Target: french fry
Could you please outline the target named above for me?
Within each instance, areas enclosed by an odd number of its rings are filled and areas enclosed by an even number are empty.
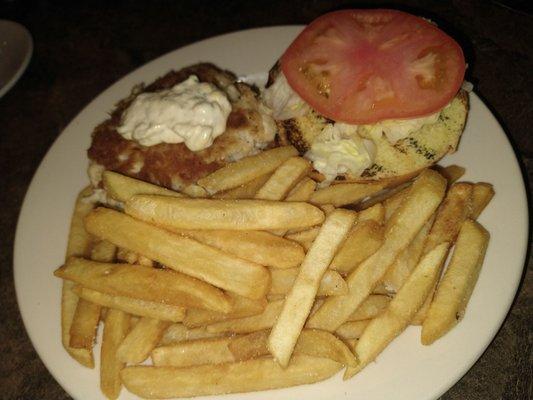
[[[471,220],[466,220],[462,225],[451,260],[438,287],[423,324],[421,340],[424,345],[430,344],[444,335],[462,319],[476,282],[483,262],[489,239],[489,233],[479,224]]]
[[[100,318],[100,306],[79,298],[70,331],[70,347],[75,348],[84,348],[89,350],[93,348],[95,341],[97,328]]]
[[[287,195],[285,198],[285,201],[298,202],[307,202],[316,188],[316,182],[311,179],[305,176]],[[272,231],[273,234],[279,236],[285,236],[289,230],[287,229],[281,229],[279,230]]]
[[[349,288],[349,294],[327,298],[324,303],[308,321],[307,327],[335,331],[352,314],[380,282],[387,270],[401,251],[406,248],[422,227],[435,211],[444,197],[446,180],[433,170],[424,170],[410,188],[409,193],[389,221],[385,232],[383,245],[371,256],[361,263],[358,268],[351,272],[346,280]]]
[[[294,354],[305,355],[330,359],[344,365],[355,367],[358,363],[356,357],[344,343],[332,334],[326,331],[307,329],[303,329],[294,348]],[[269,331],[259,331],[231,340],[227,346],[237,362],[249,359],[269,355],[268,345],[267,347]]]
[[[239,230],[268,230],[310,227],[322,223],[324,219],[324,214],[319,208],[303,202],[282,202],[262,200],[231,200],[209,199],[181,199],[162,196],[149,196],[139,195],[132,198],[126,203],[125,212],[134,217],[154,224],[177,229],[216,229]]]
[[[151,318],[174,322],[181,322],[185,317],[186,310],[184,307],[137,299],[129,297],[111,295],[79,286],[77,286],[72,290],[81,298],[104,307],[112,308],[121,310],[129,314],[138,316]]]
[[[136,364],[141,363],[147,359],[160,340],[166,330],[170,326],[170,322],[149,318],[143,317],[127,335],[117,349],[117,356],[119,360],[125,363]]]
[[[465,182],[453,184],[450,188],[443,202],[437,212],[434,222],[424,245],[424,253],[428,252],[441,243],[448,242],[453,244],[465,219],[471,214],[472,208],[472,201],[473,185]]]
[[[103,393],[109,399],[116,399],[119,395],[121,390],[122,384],[120,377],[120,372],[125,364],[119,360],[117,356],[117,350],[130,328],[130,319],[129,315],[119,310],[109,309],[105,318],[100,361],[100,387]]]
[[[259,177],[272,172],[282,164],[285,160],[298,155],[298,151],[292,146],[285,146],[267,150],[255,155],[244,158],[236,162],[230,163],[207,176],[198,180],[198,184],[206,189],[211,194],[237,187]]]
[[[223,251],[241,258],[258,264],[275,268],[292,268],[300,265],[305,255],[304,249],[299,245],[290,240],[282,238],[269,232],[261,231],[212,230],[170,230],[192,238],[198,241]]]
[[[354,368],[347,368],[343,379],[348,379],[375,359],[382,350],[407,327],[417,311],[422,305],[427,295],[438,278],[441,267],[444,263],[448,252],[449,243],[445,242],[438,245],[425,255],[383,313],[370,321],[361,336],[355,348],[360,364]]]
[[[209,364],[218,364],[235,362],[236,361],[228,346],[232,342],[233,337],[221,337],[223,338],[200,339],[190,341],[186,341],[167,346],[158,347],[153,350],[151,355],[154,366],[163,366],[186,367]]]
[[[265,200],[283,200],[291,189],[311,170],[311,164],[305,159],[301,157],[292,157],[283,162],[274,172],[271,176],[258,191],[255,196],[256,199]]]
[[[228,313],[231,309],[231,303],[222,291],[204,282],[180,273],[165,269],[158,269],[141,266],[132,266],[128,264],[115,264],[95,262],[79,258],[71,257],[64,265],[53,273],[61,278],[73,281],[87,288],[114,295],[137,298],[143,300],[175,305],[180,306],[205,308]]]
[[[206,190],[202,187],[196,184],[191,184],[191,185],[184,187],[182,191],[184,195],[194,198],[204,198],[209,197],[209,195]],[[156,194],[158,193],[153,193]]]
[[[213,333],[207,332],[206,326],[190,329],[180,323],[176,323],[167,328],[162,337],[159,344],[160,346],[164,346],[185,341],[200,339],[228,336],[224,333]]]
[[[452,165],[445,167],[440,166],[436,164],[433,168],[443,176],[447,179],[449,185],[450,185],[457,181],[463,176],[465,172],[465,168],[456,165]]]
[[[378,223],[373,220],[365,220],[357,223],[348,236],[331,262],[330,269],[334,270],[342,274],[347,274],[354,269],[363,261],[376,252],[383,242],[383,227]]]
[[[300,268],[293,268],[289,269],[271,269],[271,273],[272,283],[269,295],[284,295],[288,293],[293,285],[298,274]],[[317,294],[319,296],[333,296],[347,293],[348,289],[346,283],[339,273],[332,271],[326,271],[321,279]]]
[[[396,196],[397,194],[405,189],[410,187],[413,181],[409,181],[390,188],[386,188],[380,192],[374,194],[369,197],[364,199],[355,205],[354,209],[358,211],[363,211],[377,204],[383,203],[390,198]]]
[[[101,308],[99,304],[88,301],[86,299],[80,298],[73,318],[70,333],[70,346],[76,348],[81,348],[92,349],[96,339],[96,335],[98,324],[100,320]],[[96,261],[111,262],[115,259],[116,247],[108,241],[101,241],[93,247],[91,254],[91,259]]]
[[[103,184],[108,196],[117,201],[125,202],[134,195],[141,194],[153,194],[180,197],[184,197],[184,195],[178,192],[174,191],[146,182],[136,179],[114,172],[108,170],[103,172],[102,179]]]
[[[336,329],[335,334],[343,340],[359,339],[364,331],[371,320],[369,318],[368,320],[350,321],[345,322]]]
[[[309,201],[314,204],[331,204],[337,207],[356,203],[383,190],[386,186],[384,183],[379,182],[375,183],[345,183],[332,185],[314,192]]]
[[[264,310],[267,304],[266,299],[254,300],[228,293],[228,295],[231,299],[232,309],[229,313],[223,313],[207,310],[193,308],[189,308],[183,321],[184,325],[189,328],[193,328],[211,324],[222,321],[251,316],[261,314]]]
[[[293,201],[304,202],[308,201],[312,194],[316,188],[316,182],[310,178],[306,177],[299,181],[294,188],[289,192],[285,198],[285,201]]]
[[[167,367],[134,366],[125,368],[120,374],[125,387],[131,392],[145,398],[166,398],[235,393],[265,390],[312,383],[326,379],[338,372],[341,368],[341,364],[324,358],[318,358],[300,355],[294,357],[290,365],[284,370],[271,358],[256,359],[235,363],[196,366],[184,368]]]
[[[84,217],[92,211],[94,204],[83,200],[92,193],[92,189],[88,187],[81,191],[77,197],[72,216],[71,221],[66,253],[66,259],[73,256],[89,257],[93,242],[93,238],[86,232],[83,221]],[[72,290],[75,285],[72,281],[63,280],[61,299],[61,333],[63,346],[70,356],[86,367],[90,368],[94,368],[94,362],[92,349],[82,348],[74,348],[70,346],[70,332],[79,299]]]
[[[259,190],[270,177],[272,173],[269,173],[258,177],[244,184],[228,190],[221,192],[215,193],[212,198],[223,199],[253,199],[258,190]]]
[[[296,242],[300,244],[306,251],[308,251],[313,242],[316,238],[319,232],[320,227],[313,227],[306,230],[301,231],[287,234],[285,238]]]
[[[349,316],[348,321],[357,321],[371,319],[381,314],[381,313],[389,304],[391,297],[384,295],[376,295],[372,294],[365,300],[361,304],[353,313]]]
[[[407,196],[409,192],[410,186],[400,191],[396,192],[395,194],[383,201],[383,205],[385,209],[385,221],[387,222],[394,213],[399,207],[403,201]]]
[[[419,260],[422,255],[427,237],[434,221],[434,217],[432,217],[424,225],[407,248],[402,251],[387,271],[383,279],[383,283],[389,292],[397,292],[407,279],[412,271],[418,263]]]
[[[206,330],[210,333],[227,333],[231,332],[236,333],[248,333],[260,330],[271,328],[279,317],[283,304],[283,300],[279,300],[268,303],[263,312],[257,315],[234,319],[225,321],[221,321],[207,326]]]
[[[258,264],[243,260],[189,238],[174,234],[163,229],[135,219],[122,213],[109,209],[99,208],[86,217],[85,221],[87,230],[96,236],[110,241],[120,247],[124,247],[143,255],[179,272],[189,275],[216,286],[249,298],[260,298],[266,296],[270,283],[270,277],[267,269]]]
[[[443,242],[448,242],[453,245],[463,223],[472,211],[472,201],[473,185],[468,183],[456,183],[451,186],[445,198],[436,215],[435,220],[424,244],[423,254],[425,254],[437,245]],[[429,293],[425,302],[418,312],[412,323],[421,323],[424,319],[434,294],[435,286]]]
[[[365,209],[358,212],[358,222],[366,221],[367,220],[371,220],[383,225],[385,218],[385,207],[381,203],[377,203],[370,207]]]
[[[335,253],[348,234],[355,221],[356,215],[346,210],[335,210],[328,216],[302,264],[295,282],[286,298],[281,312],[271,332],[268,343],[270,352],[283,368],[287,366],[295,345],[313,304],[321,280]]]
[[[495,193],[492,185],[487,183],[476,183],[473,188],[472,199],[472,211],[470,215],[470,219],[477,219],[481,213],[492,199]]]

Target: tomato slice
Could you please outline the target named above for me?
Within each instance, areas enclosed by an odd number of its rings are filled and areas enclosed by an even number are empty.
[[[311,107],[326,117],[351,124],[370,124],[386,119],[402,119],[419,117],[433,113],[444,107],[455,96],[463,81],[466,66],[463,53],[458,43],[427,20],[401,11],[380,9],[358,10],[353,9],[328,13],[315,20],[305,28],[281,57],[281,66],[289,84]]]

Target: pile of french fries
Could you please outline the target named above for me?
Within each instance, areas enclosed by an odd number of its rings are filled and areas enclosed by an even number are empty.
[[[268,150],[223,167],[179,193],[109,171],[104,172],[103,185],[115,208],[97,206],[85,200],[92,190],[86,189],[79,194],[72,219],[65,264],[54,272],[63,281],[62,304],[62,343],[70,355],[84,366],[94,368],[93,351],[98,325],[103,322],[100,369],[100,389],[110,399],[118,398],[122,385],[143,398],[170,398],[264,390],[311,383],[326,379],[345,367],[344,379],[350,378],[375,359],[385,347],[409,325],[421,325],[421,342],[427,346],[444,335],[462,318],[480,270],[489,239],[487,231],[475,221],[494,194],[491,184],[456,182],[465,169],[451,167],[439,170],[424,170],[415,180],[388,192],[383,183],[336,183],[327,188],[318,188],[308,161],[298,156],[293,146]]]

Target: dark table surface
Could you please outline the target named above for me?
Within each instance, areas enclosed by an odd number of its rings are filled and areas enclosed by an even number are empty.
[[[25,25],[32,32],[35,47],[32,60],[24,76],[0,101],[0,167],[2,183],[0,193],[0,351],[0,399],[65,399],[70,398],[50,375],[33,349],[24,329],[16,303],[12,276],[13,244],[18,214],[29,183],[41,160],[55,139],[75,115],[98,94],[118,79],[139,66],[167,52],[196,41],[223,33],[254,27],[305,23],[330,10],[354,6],[358,2],[336,1],[205,1],[201,0],[172,2],[107,1],[79,2],[0,0],[0,18],[15,20]],[[533,143],[529,130],[533,121],[533,19],[528,1],[416,1],[365,2],[361,4],[376,6],[393,4],[435,20],[461,42],[469,62],[467,78],[475,84],[475,90],[490,106],[506,130],[519,155],[527,181],[531,185],[533,169]],[[532,299],[533,283],[530,259],[517,297],[505,322],[491,345],[467,374],[442,396],[442,400],[463,399],[530,399],[532,394]]]

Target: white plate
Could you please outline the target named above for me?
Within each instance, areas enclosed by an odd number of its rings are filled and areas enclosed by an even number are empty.
[[[351,380],[343,383],[340,375],[318,384],[265,392],[223,396],[225,400],[244,399],[324,399],[328,398],[389,399],[435,399],[449,388],[471,367],[491,341],[505,318],[516,292],[525,259],[528,225],[528,212],[524,185],[515,155],[504,132],[494,117],[476,95],[472,94],[469,120],[458,152],[445,160],[446,164],[458,164],[467,168],[466,180],[492,182],[497,195],[479,219],[492,235],[485,263],[464,319],[454,330],[431,346],[422,346],[419,341],[420,331],[419,327],[410,327],[379,356],[378,360]],[[28,190],[20,216],[15,243],[15,283],[20,310],[28,333],[39,355],[56,380],[74,397],[80,399],[104,399],[98,388],[98,370],[89,370],[78,365],[62,349],[60,337],[60,281],[51,274],[63,261],[70,215],[77,192],[88,183],[85,170],[87,165],[86,150],[90,143],[90,133],[95,125],[105,119],[116,101],[128,95],[132,86],[140,82],[150,82],[171,69],[177,69],[199,61],[210,61],[244,76],[261,76],[266,72],[302,27],[273,27],[232,33],[203,41],[172,52],[144,66],[123,78],[100,95],[83,110],[62,133],[44,158]],[[124,390],[120,399],[136,398]]]
[[[33,47],[33,42],[30,34],[26,28],[16,22],[5,20],[0,20],[0,97],[2,97],[18,80],[26,68],[32,55]]]

